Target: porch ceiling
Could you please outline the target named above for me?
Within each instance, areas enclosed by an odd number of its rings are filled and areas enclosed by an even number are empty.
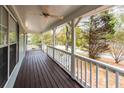
[[[18,14],[21,20],[21,21],[26,29],[27,29],[27,32],[43,32],[48,30],[69,20],[71,19],[79,16],[95,9],[99,7],[101,7],[101,5],[50,5],[46,6],[42,5],[17,5],[13,6]],[[43,7],[47,7],[48,12],[51,14],[59,16],[63,16],[65,18],[61,20],[56,18],[49,17],[45,18],[44,16],[40,16],[40,12],[41,14],[42,12]]]

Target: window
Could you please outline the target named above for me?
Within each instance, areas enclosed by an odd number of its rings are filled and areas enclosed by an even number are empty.
[[[7,64],[8,66],[7,61],[7,47],[3,47],[5,48],[0,48],[0,87],[4,87],[3,86],[5,83],[7,79]]]
[[[4,46],[7,45],[7,34],[8,24],[8,20],[7,22],[8,18],[8,14],[6,10],[2,7],[0,7],[0,46]]]
[[[10,75],[13,70],[16,64],[16,44],[12,44],[11,46],[10,44],[10,73],[9,71]]]
[[[0,87],[3,87],[5,84],[7,80],[8,74],[10,75],[13,70],[15,66],[18,61],[19,57],[19,27],[17,23],[13,18],[3,6],[0,6]],[[8,61],[9,63],[9,70],[8,67]],[[9,47],[10,49],[7,48]],[[9,53],[9,57],[8,55]]]
[[[8,47],[6,46],[7,44],[7,36],[8,22],[8,14],[6,10],[1,6],[0,7],[0,87],[3,87],[5,83],[7,80],[7,71],[8,63],[7,65],[8,59]]]
[[[2,27],[0,25],[0,45],[3,45],[4,41],[4,34],[2,30]]]
[[[9,34],[9,39],[10,49],[9,53],[10,51],[10,71],[9,69],[10,73],[9,71],[10,75],[13,70],[16,64],[17,58],[17,52],[16,54],[17,48],[17,24],[11,16],[10,15],[9,26],[10,27]]]
[[[21,27],[19,34],[19,58],[22,59],[24,53],[25,45],[24,47],[25,43],[24,44],[25,41],[25,37],[23,33],[22,34],[23,29]]]
[[[9,36],[9,40],[10,44],[16,43],[17,37],[16,39],[17,30],[16,32],[17,28],[17,25],[13,18],[11,16],[9,22],[10,29]]]

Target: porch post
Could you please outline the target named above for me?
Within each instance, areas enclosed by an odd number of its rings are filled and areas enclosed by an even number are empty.
[[[55,38],[56,28],[54,28],[53,31],[53,58],[54,60],[55,52],[55,48],[54,50],[55,44]]]
[[[41,33],[41,49],[43,52],[43,35]]]
[[[72,43],[71,56],[71,72],[72,78],[75,78],[75,54],[74,56],[75,52],[75,41],[76,37],[75,32],[74,28],[75,30],[74,26],[75,28],[74,24],[74,20],[71,21],[71,26],[72,38],[71,37]]]

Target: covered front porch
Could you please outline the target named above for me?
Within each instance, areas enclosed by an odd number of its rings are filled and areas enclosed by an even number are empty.
[[[2,60],[0,64],[0,69],[2,69],[0,73],[1,77],[0,78],[0,87],[29,88],[105,88],[114,87],[118,88],[120,87],[124,87],[124,69],[118,67],[114,65],[108,64],[99,60],[96,60],[92,52],[95,48],[97,51],[100,49],[105,53],[110,53],[102,48],[107,47],[112,43],[105,38],[107,37],[106,33],[111,31],[114,27],[107,22],[111,22],[111,15],[108,14],[108,10],[107,12],[104,11],[113,6],[95,5],[80,5],[75,6],[69,5],[61,6],[57,5],[57,6],[48,5],[23,6],[11,5],[9,6],[0,6],[1,18],[6,19],[7,20],[1,20],[0,26],[2,39],[1,38],[0,45],[1,52],[0,56]],[[28,50],[28,45],[31,45],[30,39],[32,39],[28,35],[32,34],[36,34],[40,35],[40,41],[38,43],[39,49],[31,48],[33,49]],[[82,55],[76,53],[77,46],[76,40],[81,38],[82,41],[78,43],[84,47],[80,47]],[[60,42],[56,42],[59,35],[59,31],[65,34],[60,37]],[[62,48],[64,44],[67,49],[62,49],[55,47],[60,44]],[[83,38],[86,32],[88,37],[87,42]],[[51,35],[44,35],[44,33],[50,31]],[[90,54],[93,56],[84,55],[85,51]],[[105,12],[99,16],[95,14],[100,13],[103,11]],[[61,41],[64,41],[63,45],[62,46]],[[36,36],[33,41],[37,40]],[[97,38],[101,40],[95,41]],[[47,38],[49,40],[46,44]],[[86,46],[87,50],[83,48]],[[103,33],[106,37],[102,36]],[[90,40],[89,37],[93,37]],[[80,33],[77,34],[78,30]],[[89,20],[87,24],[87,19]],[[58,28],[60,30],[57,32]],[[114,49],[119,49],[118,47]],[[100,32],[100,34],[96,34]],[[85,42],[81,42],[84,40]],[[122,45],[122,49],[124,48]],[[118,43],[121,45],[123,44]],[[91,40],[94,39],[94,41]],[[94,21],[93,19],[94,16]],[[86,25],[88,26],[83,26]]]

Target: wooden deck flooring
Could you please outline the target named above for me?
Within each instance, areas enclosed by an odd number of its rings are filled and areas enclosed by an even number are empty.
[[[32,50],[27,52],[22,64],[21,68],[17,77],[14,87],[17,88],[80,88],[81,86],[75,81],[64,71],[63,71],[61,67],[60,67],[44,53],[42,51],[38,50]]]

